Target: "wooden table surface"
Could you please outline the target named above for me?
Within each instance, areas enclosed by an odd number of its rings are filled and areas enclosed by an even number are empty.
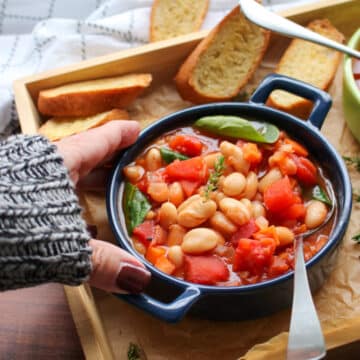
[[[38,360],[47,359],[84,359],[84,357],[76,330],[64,293],[62,286],[57,284],[50,284],[31,288],[4,292],[0,294],[0,359],[34,359]]]

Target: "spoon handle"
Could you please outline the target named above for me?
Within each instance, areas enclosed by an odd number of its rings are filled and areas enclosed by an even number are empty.
[[[339,51],[347,54],[353,57],[360,59],[360,52],[325,37],[276,14],[268,10],[264,7],[253,0],[239,0],[239,4],[242,11],[246,18],[257,25],[272,31],[277,32],[289,37],[301,38],[301,39],[316,43]]]
[[[312,298],[309,286],[303,252],[303,238],[300,236],[296,238],[295,251],[294,292],[287,353],[287,360],[322,359],[326,353],[326,348],[320,324]]]

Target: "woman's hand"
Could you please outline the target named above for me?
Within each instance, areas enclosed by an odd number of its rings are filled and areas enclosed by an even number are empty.
[[[64,165],[68,168],[71,179],[76,184],[94,169],[108,160],[119,150],[128,146],[135,142],[139,133],[139,126],[137,122],[120,120],[122,121],[113,121],[95,129],[91,129],[85,132],[65,138],[55,143],[64,160]],[[89,243],[93,250],[92,257],[92,264],[93,268],[90,278],[90,284],[98,288],[111,292],[127,292],[138,293],[142,291],[150,281],[150,274],[145,268],[143,264],[134,257],[120,248],[109,243],[103,241],[92,239]]]

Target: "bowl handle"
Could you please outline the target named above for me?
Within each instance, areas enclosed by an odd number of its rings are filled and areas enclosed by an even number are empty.
[[[330,95],[326,92],[315,87],[309,84],[283,75],[275,74],[271,74],[264,78],[264,79],[257,89],[250,98],[250,102],[260,104],[264,104],[273,90],[279,89],[287,91],[294,94],[305,98],[314,102],[313,109],[308,120],[311,124],[320,129],[331,106],[332,102]]]
[[[174,323],[180,321],[185,315],[189,309],[199,298],[201,294],[200,290],[197,287],[189,286],[171,303],[164,303],[157,300],[144,293],[138,295],[126,294],[113,294],[118,297],[128,302],[153,315],[162,320],[166,321],[170,323]]]

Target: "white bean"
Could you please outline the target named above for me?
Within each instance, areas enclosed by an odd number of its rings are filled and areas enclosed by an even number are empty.
[[[267,228],[269,225],[269,221],[263,216],[258,216],[260,217],[256,217],[255,222],[255,223],[260,229]]]
[[[184,194],[183,189],[180,183],[179,182],[175,182],[169,185],[169,201],[175,205],[175,206],[179,206],[184,200]]]
[[[261,193],[263,193],[267,187],[278,180],[279,180],[282,178],[282,174],[279,168],[278,169],[277,167],[272,169],[259,181],[258,188]]]
[[[215,213],[217,206],[214,200],[206,199],[197,194],[192,196],[179,206],[178,211],[178,223],[183,226],[189,228],[195,227],[201,224],[211,217]]]
[[[152,210],[148,211],[148,212],[145,217],[147,221],[148,220],[151,220],[155,218],[156,216],[156,212]]]
[[[136,238],[134,237],[132,240],[133,246],[136,251],[142,255],[145,255],[146,251],[146,249],[145,245]]]
[[[294,234],[289,228],[282,226],[277,226],[276,228],[276,232],[278,236],[280,246],[285,246],[293,243],[295,235]]]
[[[257,200],[253,200],[255,201],[252,201],[253,215],[256,218],[261,216],[265,217],[266,213],[265,208],[261,202]]]
[[[212,250],[216,247],[219,242],[219,234],[213,230],[206,228],[197,228],[189,231],[185,236],[181,247],[184,252],[190,254],[200,254]]]
[[[253,209],[252,202],[248,199],[244,198],[239,201],[247,208],[251,218],[253,215]]]
[[[204,156],[204,161],[209,169],[213,169],[215,164],[218,160],[218,159],[221,155],[221,153],[220,152],[216,152]]]
[[[181,246],[177,245],[175,245],[170,247],[169,247],[167,255],[169,260],[174,264],[176,268],[180,268],[183,264],[184,260],[184,254],[182,249]]]
[[[245,160],[243,156],[243,152],[241,148],[227,141],[222,141],[220,145],[220,150],[226,159],[228,164],[233,167],[234,167],[236,171],[246,174],[248,173],[250,167],[250,163]]]
[[[174,224],[169,226],[169,230],[168,234],[167,243],[168,246],[178,245],[182,245],[181,244],[186,233],[186,229],[180,225],[176,224]]]
[[[239,196],[244,190],[246,186],[246,180],[245,176],[241,173],[237,172],[235,172],[231,174],[225,177],[225,178],[222,182],[221,187],[222,185],[222,190],[226,196]]]
[[[135,182],[139,181],[142,177],[144,175],[145,171],[143,167],[138,165],[129,165],[124,168],[124,173],[127,178],[130,182]]]
[[[242,195],[243,197],[248,199],[251,200],[254,198],[257,192],[258,188],[258,182],[257,175],[253,172],[251,171],[246,178],[246,186],[243,194]]]
[[[169,202],[164,202],[161,206],[159,210],[159,222],[162,227],[166,230],[168,229],[170,225],[175,224],[177,221],[177,209],[173,203]]]
[[[250,220],[251,214],[246,205],[244,205],[241,201],[231,198],[227,198],[222,199],[219,203],[219,206],[223,213],[232,221],[236,224],[238,225],[242,225],[246,223]]]
[[[145,157],[145,161],[146,167],[148,171],[154,171],[158,169],[162,166],[162,159],[161,154],[159,149],[155,148],[151,148],[147,153]]]
[[[147,191],[151,198],[156,201],[161,203],[162,202],[167,201],[169,197],[169,191],[168,186],[166,183],[162,182],[155,182],[149,184]]]
[[[237,230],[237,226],[228,219],[222,212],[218,211],[216,211],[214,215],[210,218],[210,225],[217,231],[226,236],[226,235],[230,235],[236,232]]]
[[[313,200],[306,206],[305,224],[307,228],[312,229],[317,227],[322,224],[325,220],[327,216],[328,212],[328,210],[325,204],[317,200]]]

